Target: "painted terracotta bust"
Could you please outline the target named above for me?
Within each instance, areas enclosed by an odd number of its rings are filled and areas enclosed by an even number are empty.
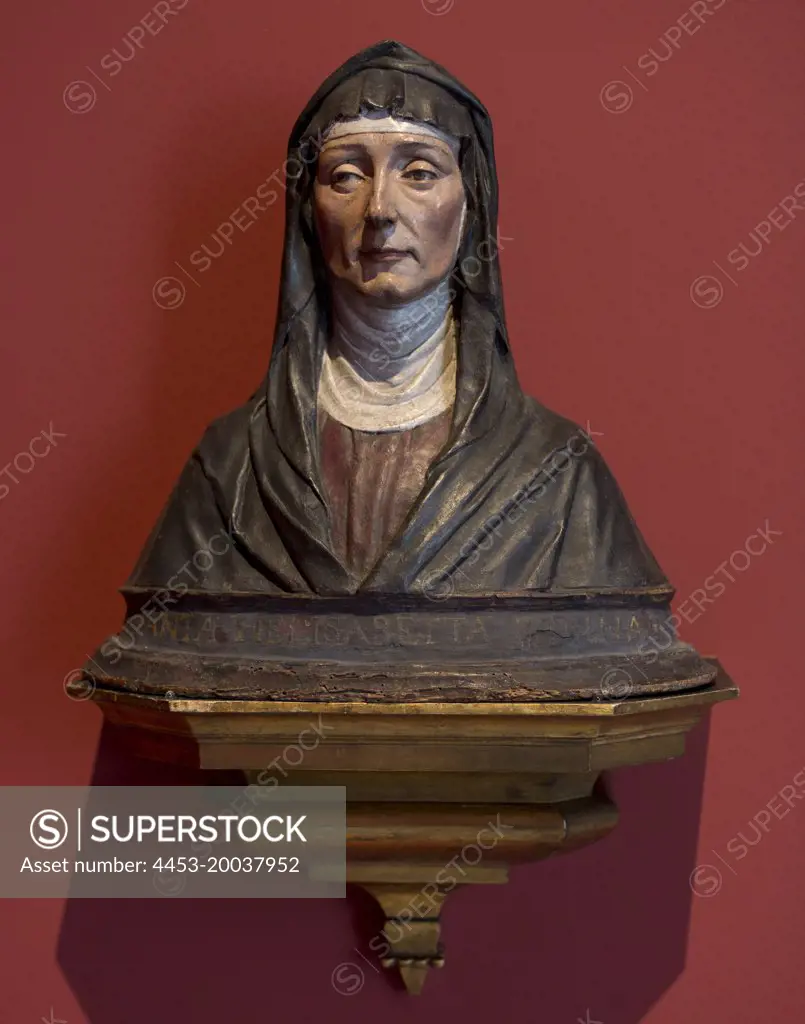
[[[211,425],[190,459],[129,583],[136,586],[164,586],[183,562],[221,529],[233,538],[229,548],[193,584],[207,590],[327,594],[436,592],[464,593],[591,588],[654,588],[667,582],[640,536],[608,467],[581,429],[522,393],[512,360],[505,321],[496,239],[498,195],[491,122],[483,105],[445,70],[397,42],[382,42],[356,55],[322,83],[293,128],[288,151],[286,232],[279,309],[272,356],[265,383],[249,402]]]
[[[125,629],[101,648],[106,667],[92,670],[99,684],[146,690],[325,699],[338,692],[368,699],[429,699],[472,694],[474,699],[542,699],[592,696],[627,657],[631,691],[683,688],[708,683],[716,673],[667,627],[672,589],[646,545],[607,466],[583,430],[522,392],[513,363],[504,312],[497,246],[498,191],[491,121],[483,104],[443,68],[396,41],[385,41],[358,53],[323,81],[291,132],[286,163],[286,225],[279,305],[270,364],[264,382],[248,402],[210,425],[191,456],[124,589],[129,611]],[[361,665],[379,659],[391,667],[367,680]]]

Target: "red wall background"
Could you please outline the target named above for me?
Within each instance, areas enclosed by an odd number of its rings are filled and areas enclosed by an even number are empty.
[[[457,893],[446,906],[447,963],[413,1004],[363,957],[376,920],[358,895],[345,902],[129,901],[132,905],[12,901],[0,904],[0,1021],[36,1023],[50,1014],[71,1024],[235,1024],[268,1018],[348,1020],[512,1020],[617,1024],[731,1021],[736,1024],[800,1019],[805,998],[802,863],[805,807],[777,796],[787,785],[805,793],[801,666],[803,306],[801,285],[805,222],[804,176],[805,10],[797,1],[716,0],[550,4],[476,0],[270,4],[238,0],[172,0],[174,14],[140,0],[46,2],[8,10],[3,35],[5,319],[0,494],[4,626],[0,774],[4,785],[129,780],[134,769],[103,744],[98,710],[66,697],[62,681],[121,620],[120,587],[190,450],[209,420],[248,398],[268,364],[283,223],[281,202],[270,208],[192,283],[177,269],[284,160],[287,135],[299,110],[326,74],[360,47],[397,37],[447,66],[483,99],[494,117],[502,195],[503,272],[511,339],[524,385],[550,406],[591,427],[655,553],[684,600],[716,572],[725,589],[682,633],[702,651],[719,656],[743,691],[740,701],[719,707],[680,761],[621,772],[612,781],[623,822],[611,839],[568,858],[517,869],[509,886]],[[159,308],[151,289],[168,274],[184,280],[187,292],[177,308]],[[360,967],[365,983],[346,996],[332,985],[333,970],[346,961]],[[734,556],[761,527],[775,530],[762,555]],[[167,778],[148,765],[137,768],[140,780]],[[116,68],[113,48],[132,59]]]

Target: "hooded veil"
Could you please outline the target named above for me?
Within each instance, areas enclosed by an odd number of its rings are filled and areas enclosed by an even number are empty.
[[[211,424],[189,460],[123,592],[166,587],[224,593],[248,592],[347,595],[359,592],[449,594],[666,589],[669,585],[636,528],[618,486],[584,431],[521,392],[508,345],[496,244],[498,196],[491,121],[481,102],[441,67],[398,42],[385,41],[361,51],[325,80],[295,123],[288,145],[285,237],[277,320],[269,369],[262,386],[246,404]],[[324,132],[336,120],[383,113],[428,124],[460,140],[459,162],[467,200],[467,218],[456,267],[448,281],[457,331],[456,393],[448,442],[428,469],[423,488],[398,531],[365,578],[359,578],[337,555],[332,541],[330,508],[322,478],[317,430],[317,389],[330,325],[327,277],[316,236],[312,204],[315,159]],[[198,551],[211,552],[201,569]]]

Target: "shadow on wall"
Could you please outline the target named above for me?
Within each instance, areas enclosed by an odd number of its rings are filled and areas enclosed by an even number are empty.
[[[422,996],[413,1005],[396,977],[381,968],[370,943],[382,925],[382,915],[364,892],[351,890],[347,900],[197,900],[163,897],[147,900],[67,900],[57,959],[90,1024],[245,1024],[282,1015],[306,1021],[316,1013],[335,1023],[371,1019],[379,1012],[404,1020],[443,1020],[446,1011],[472,1022],[497,1018],[573,1024],[638,1024],[684,970],[692,893],[688,881],[695,866],[698,826],[709,729],[706,723],[690,734],[686,756],[673,762],[623,770],[612,777],[622,820],[612,835],[595,846],[541,863],[515,868],[508,885],[467,887],[450,895],[443,915],[447,965],[431,974]],[[102,732],[93,780],[94,785],[140,785],[243,784],[241,773],[204,772],[147,762],[121,754],[112,729]]]

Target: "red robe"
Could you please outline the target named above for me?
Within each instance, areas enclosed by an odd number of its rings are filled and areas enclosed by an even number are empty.
[[[428,467],[448,441],[453,409],[449,409],[412,429],[376,433],[353,429],[341,423],[320,409],[320,453],[323,478],[328,494],[333,545],[343,562],[361,579],[367,575],[398,531],[423,487]]]

